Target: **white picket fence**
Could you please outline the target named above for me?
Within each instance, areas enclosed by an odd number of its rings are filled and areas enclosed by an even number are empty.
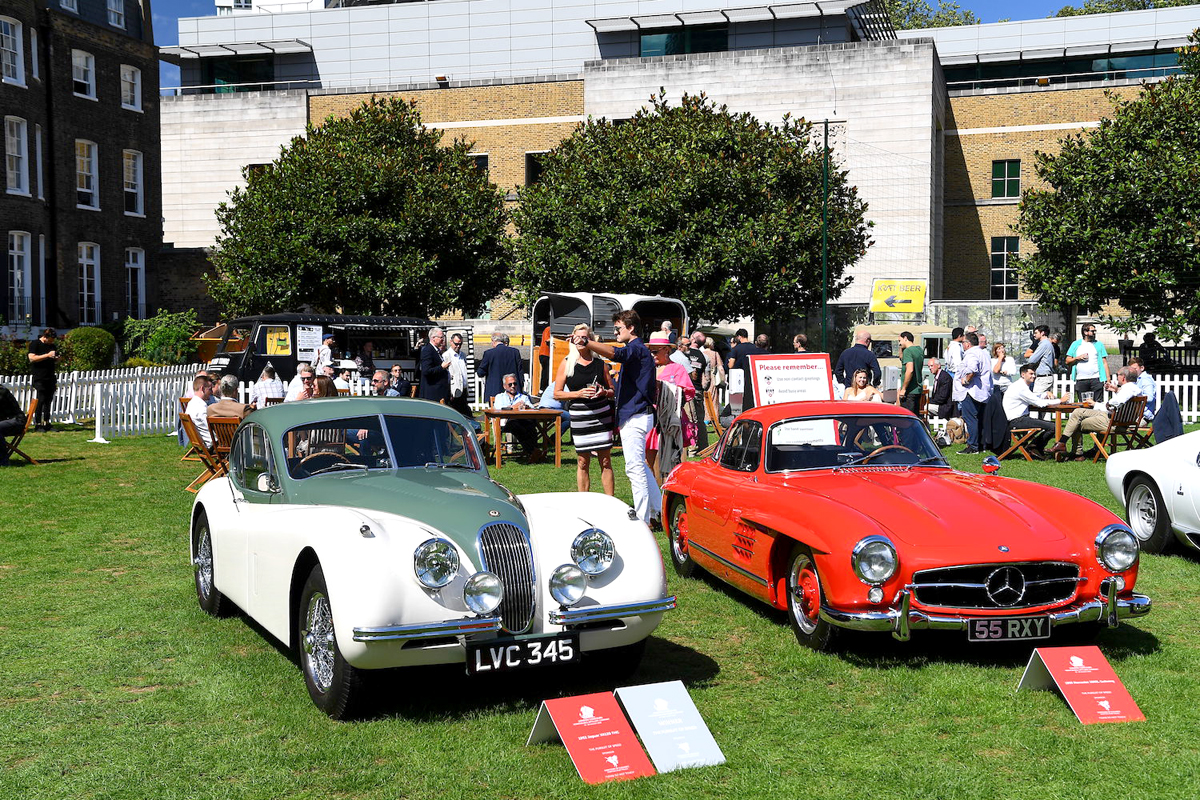
[[[107,442],[110,438],[151,434],[168,434],[176,432],[179,409],[178,398],[191,394],[191,381],[202,365],[192,365],[63,373],[58,376],[58,387],[51,411],[51,419],[56,422],[75,423],[88,419],[94,420],[95,435],[92,441]],[[1160,405],[1164,392],[1175,392],[1185,424],[1200,422],[1200,376],[1155,375]],[[0,382],[12,391],[24,409],[35,395],[29,375],[17,376],[0,376]],[[1055,395],[1073,394],[1074,384],[1067,376],[1057,376],[1054,388]],[[365,382],[353,382],[350,394],[356,396],[370,394]],[[240,399],[248,403],[253,382],[241,386]],[[476,377],[474,397],[483,397],[483,380]],[[474,411],[482,409],[482,402],[472,403]]]

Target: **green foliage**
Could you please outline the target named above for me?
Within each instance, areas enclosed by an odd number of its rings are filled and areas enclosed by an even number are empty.
[[[1076,306],[1085,312],[1096,312],[1113,300],[1131,313],[1130,326],[1157,325],[1164,340],[1176,340],[1200,323],[1200,101],[1200,82],[1191,73],[1146,86],[1132,99],[1113,98],[1113,115],[1092,130],[1065,138],[1058,155],[1036,154],[1036,173],[1050,188],[1025,191],[1016,230],[1035,245],[1038,251],[1017,259],[1023,282],[1041,304],[1061,308]],[[1194,69],[1196,36],[1194,31],[1184,63]]]
[[[121,366],[123,368],[142,368],[160,366],[157,363],[144,358],[134,357],[126,360]]]
[[[517,228],[515,284],[527,300],[546,290],[631,292],[681,297],[695,318],[726,319],[748,314],[766,320],[821,305],[822,169],[820,137],[806,120],[787,120],[779,127],[763,124],[748,114],[735,115],[701,96],[686,96],[674,107],[661,94],[629,121],[590,120],[544,158],[541,180],[522,192],[521,205],[514,213]],[[870,244],[863,200],[833,162],[830,177],[828,299],[837,298],[850,282],[844,270],[865,253]]]
[[[1059,17],[1076,16],[1081,15],[1176,7],[1191,4],[1195,0],[1087,0],[1078,7],[1068,5],[1058,10],[1052,16]]]
[[[124,321],[124,333],[127,353],[131,361],[139,359],[145,361],[145,366],[156,364],[184,364],[189,362],[195,354],[195,345],[190,339],[200,327],[195,309],[174,313],[159,309],[155,316],[141,320],[129,318]]]
[[[328,312],[439,315],[456,308],[473,314],[504,288],[509,265],[504,196],[469,159],[470,143],[458,140],[442,148],[440,132],[424,128],[414,105],[395,99],[373,99],[344,119],[329,118],[283,148],[278,159],[259,171],[246,170],[247,187],[235,189],[216,212],[222,230],[212,255],[217,274],[204,276],[211,295],[231,315],[311,309]]]
[[[902,30],[937,27],[947,27],[978,24],[982,21],[970,10],[961,8],[958,3],[947,0],[939,0],[936,9],[924,0],[884,0],[895,29]]]
[[[30,370],[28,358],[28,343],[26,342],[0,336],[0,375],[20,375],[29,374]]]
[[[100,370],[111,367],[116,345],[116,339],[110,332],[98,327],[77,327],[58,340],[58,349],[59,355],[57,372]]]

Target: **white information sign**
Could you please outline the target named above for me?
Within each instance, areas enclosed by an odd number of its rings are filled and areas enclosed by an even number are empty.
[[[321,326],[298,325],[296,326],[297,336],[297,361],[307,361],[311,363],[315,358],[317,349],[322,343],[322,336],[323,330]]]
[[[674,681],[654,684],[618,688],[615,693],[650,756],[656,769],[661,773],[683,768],[725,764],[724,756],[681,681]]]
[[[769,405],[777,403],[808,400],[833,400],[830,362],[828,354],[815,353],[809,354],[757,355],[749,356],[756,405]]]

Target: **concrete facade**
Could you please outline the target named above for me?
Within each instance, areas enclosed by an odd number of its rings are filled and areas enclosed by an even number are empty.
[[[162,131],[164,241],[179,248],[212,246],[218,232],[214,211],[235,187],[245,185],[241,169],[248,165],[269,163],[279,156],[280,147],[304,133],[308,118],[307,93],[302,90],[227,94],[207,94],[164,98],[162,104]]]
[[[942,201],[939,183],[930,177],[942,173],[941,144],[946,105],[933,43],[916,40],[829,45],[590,62],[585,67],[585,110],[590,116],[617,119],[631,117],[660,86],[674,102],[684,93],[705,93],[716,102],[777,125],[786,113],[817,123],[816,136],[824,119],[835,120],[835,153],[868,206],[867,217],[876,224],[871,233],[875,243],[853,268],[854,282],[838,302],[859,303],[868,301],[874,278],[917,278],[940,282],[940,252],[934,245]]]

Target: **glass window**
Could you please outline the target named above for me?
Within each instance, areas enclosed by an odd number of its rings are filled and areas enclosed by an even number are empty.
[[[94,58],[91,54],[80,50],[72,50],[72,64],[73,92],[78,96],[96,99],[95,66]]]
[[[1019,253],[1019,237],[991,237],[991,300],[1018,300],[1018,283],[1017,270],[1009,263],[1011,258]]]
[[[121,103],[123,108],[140,111],[142,107],[141,96],[141,71],[133,66],[122,64],[120,69],[121,79]]]
[[[268,492],[270,484],[269,478],[272,474],[270,456],[268,450],[268,441],[262,428],[257,425],[251,424],[243,428],[239,433],[230,457],[234,480],[245,489],[257,492]]]
[[[767,472],[825,469],[861,464],[865,466],[912,465],[947,466],[920,420],[910,415],[898,416],[845,415],[836,417],[790,419],[775,424],[769,429],[766,462]]]
[[[257,352],[269,356],[286,356],[291,354],[291,334],[289,326],[262,326],[259,330]]]
[[[7,83],[24,85],[24,65],[22,41],[22,25],[14,19],[0,16],[0,79]]]
[[[40,125],[35,125],[35,168],[37,188],[37,195],[38,199],[44,199],[44,180],[43,157],[42,149],[43,147],[43,133]]]
[[[202,84],[213,88],[205,90],[221,93],[229,92],[256,91],[274,88],[274,58],[256,57],[234,57],[225,58],[201,59]]]
[[[125,28],[125,5],[124,0],[107,0],[107,18],[110,25],[121,28]]]
[[[728,51],[728,29],[725,25],[713,27],[690,27],[640,34],[640,55],[643,57],[724,51]]]
[[[98,324],[100,315],[99,308],[100,293],[99,278],[99,245],[92,243],[78,243],[79,285],[79,325],[89,325]]]
[[[95,143],[83,140],[76,140],[77,206],[94,210],[99,208],[97,151],[97,147]]]
[[[472,161],[476,169],[486,174],[489,168],[489,160],[487,154],[469,154],[468,156]]]
[[[27,125],[25,120],[14,117],[5,117],[6,190],[10,194],[29,194]]]
[[[992,198],[1020,198],[1020,159],[1015,160],[997,160],[992,162]]]
[[[77,0],[59,0],[59,5],[62,9],[78,13],[77,4]]]
[[[540,181],[543,170],[543,164],[542,159],[545,152],[527,152],[525,155],[525,185],[530,186]]]
[[[126,312],[128,316],[139,319],[145,318],[145,273],[144,269],[145,253],[141,248],[127,248],[125,252],[125,263],[127,283],[127,295]]]
[[[761,425],[756,422],[742,422],[735,425],[728,433],[726,442],[723,448],[720,463],[727,468],[734,470],[751,472],[757,469],[761,450]]]
[[[31,56],[30,63],[32,77],[36,80],[40,78],[38,58],[38,35],[36,29],[31,28],[30,33]]]
[[[127,150],[123,152],[123,164],[124,212],[129,215],[144,215],[144,200],[143,161],[141,152]]]
[[[27,325],[31,312],[31,267],[30,234],[23,232],[8,232],[8,284],[9,288],[7,318],[9,322],[15,324],[25,320]]]

